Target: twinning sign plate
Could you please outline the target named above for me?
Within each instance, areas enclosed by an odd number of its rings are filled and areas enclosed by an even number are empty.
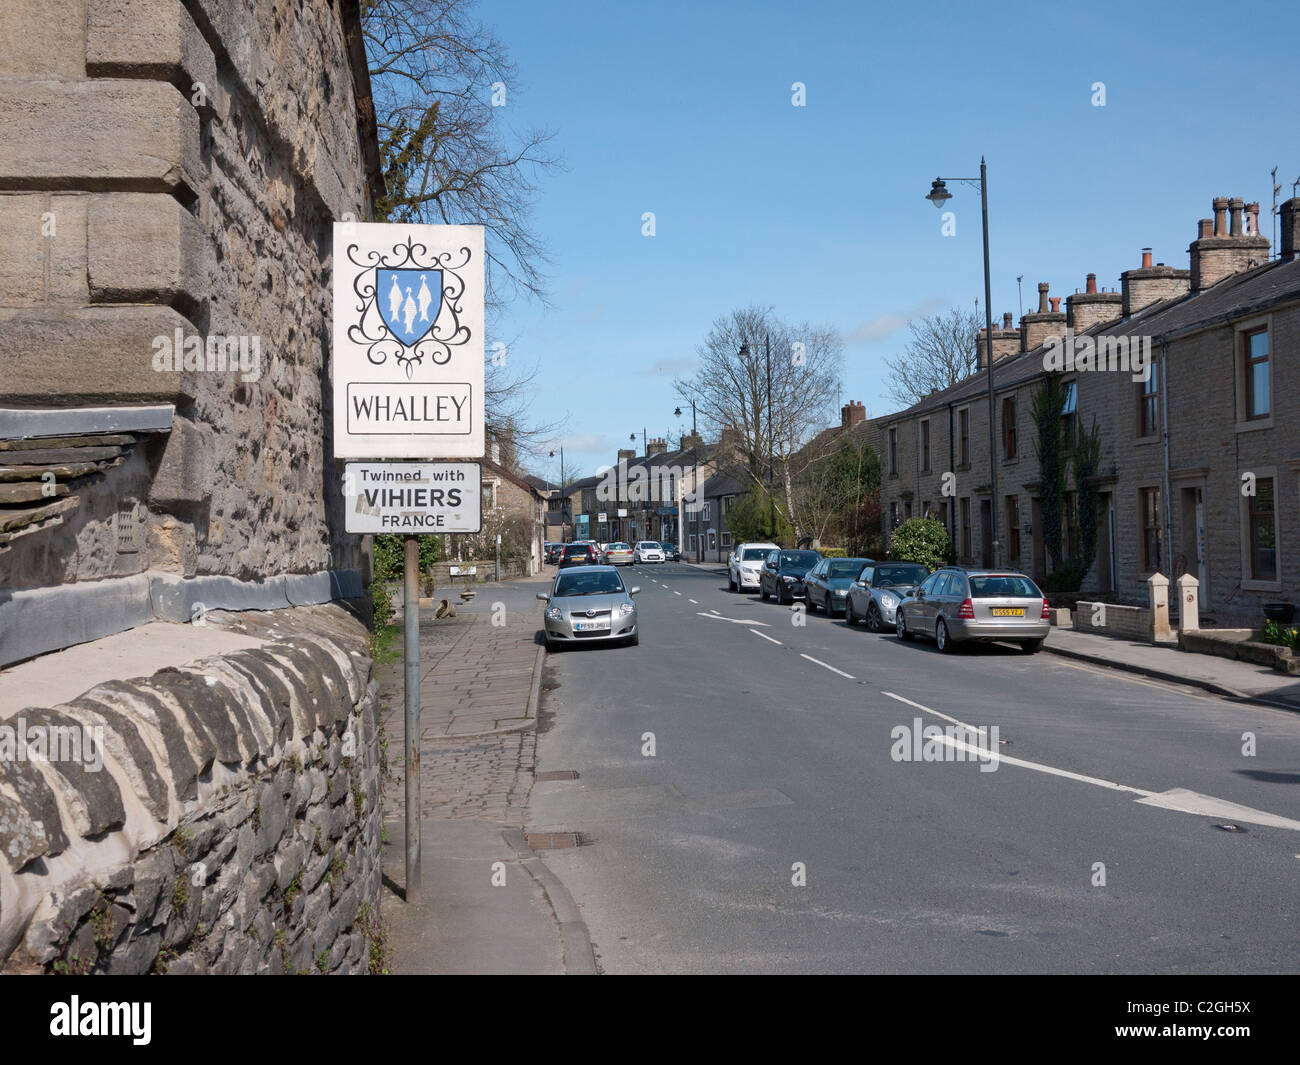
[[[484,454],[484,279],[482,227],[363,223],[335,223],[333,236],[334,290],[333,372],[334,384],[334,455],[341,458],[481,458]]]
[[[344,475],[345,531],[359,533],[475,533],[481,531],[481,470],[477,463],[386,463],[348,462]]]

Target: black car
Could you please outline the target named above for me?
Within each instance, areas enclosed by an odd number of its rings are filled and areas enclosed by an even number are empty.
[[[561,543],[550,543],[546,544],[545,559],[546,564],[555,564],[559,561],[565,545]]]
[[[761,599],[767,600],[773,595],[780,605],[805,596],[803,578],[823,557],[815,550],[782,550],[771,551],[760,570],[759,590]]]
[[[599,560],[596,548],[589,543],[564,545],[558,564],[560,569],[574,566],[599,564]]]
[[[681,560],[681,553],[679,548],[673,542],[662,541],[661,545],[664,551],[665,558],[670,560],[677,561]]]

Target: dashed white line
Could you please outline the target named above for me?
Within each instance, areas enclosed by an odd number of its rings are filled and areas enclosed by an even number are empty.
[[[674,591],[674,594],[680,596],[683,594],[679,591]]]
[[[766,640],[775,644],[783,646],[782,641],[777,640],[755,629],[750,628],[748,631]]]
[[[699,605],[697,600],[691,599],[687,599],[690,603],[695,605]]]
[[[836,668],[820,660],[801,652],[800,656],[828,670],[848,679],[855,679],[852,675]]]
[[[967,729],[976,731],[981,734],[985,732],[984,728],[974,726],[960,720],[888,691],[882,691],[882,694],[924,712],[929,713]]]

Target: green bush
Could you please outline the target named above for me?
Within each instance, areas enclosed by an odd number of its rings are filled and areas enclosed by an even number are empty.
[[[913,518],[904,522],[895,530],[889,545],[889,560],[918,563],[927,566],[931,571],[949,562],[952,557],[951,545],[945,525],[935,519]]]
[[[376,534],[373,539],[374,580],[402,580],[404,575],[404,535],[399,533]],[[440,537],[436,535],[422,535],[418,537],[419,553],[419,568],[421,573],[427,573],[432,566],[440,560]]]
[[[376,579],[371,583],[370,590],[372,605],[372,630],[377,631],[387,625],[394,615],[395,611],[389,591],[384,581]]]
[[[1042,583],[1042,590],[1047,593],[1068,594],[1079,591],[1085,574],[1084,566],[1077,561],[1071,561],[1048,574]]]
[[[847,557],[847,553],[846,549],[838,547],[823,547],[819,549],[821,556],[829,558],[840,558]]]

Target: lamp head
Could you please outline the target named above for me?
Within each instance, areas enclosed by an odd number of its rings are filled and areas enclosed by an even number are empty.
[[[951,194],[947,191],[945,183],[942,179],[936,178],[932,185],[931,192],[925,197],[935,205],[936,209],[941,209],[947,201],[951,198]]]

